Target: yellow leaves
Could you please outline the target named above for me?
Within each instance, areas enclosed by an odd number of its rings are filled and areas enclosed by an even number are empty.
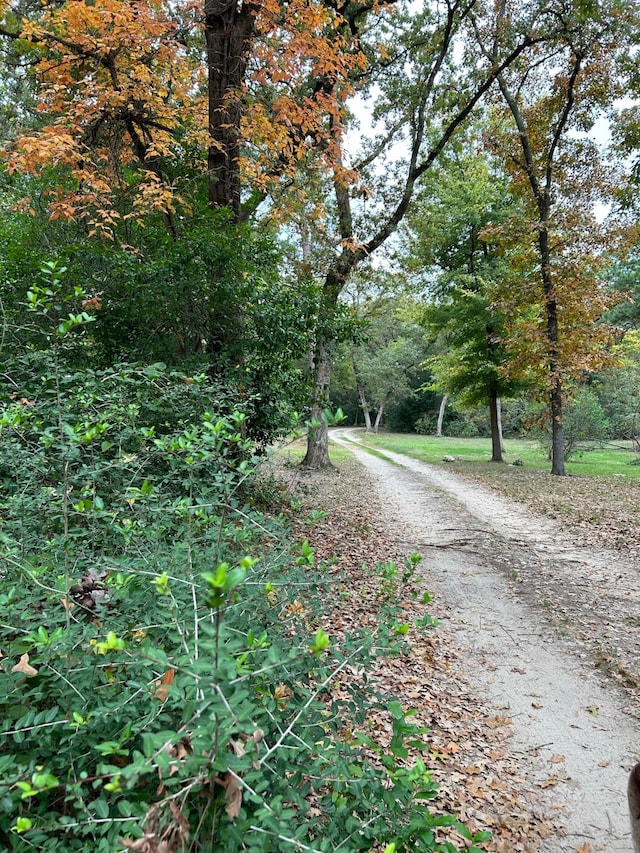
[[[51,166],[64,169],[66,192],[51,204],[50,215],[61,220],[81,218],[89,224],[89,235],[111,238],[121,217],[143,225],[147,212],[174,213],[184,202],[176,188],[161,183],[164,162],[189,157],[206,169],[206,151],[213,143],[208,133],[206,88],[207,70],[202,55],[175,33],[202,28],[202,4],[196,0],[140,2],[136,0],[77,0],[63,5],[46,4],[36,22],[26,23],[23,35],[41,48],[41,59],[34,69],[39,82],[38,108],[47,118],[47,128],[22,138],[4,154],[12,171],[36,174]],[[250,152],[242,162],[244,174],[256,189],[267,190],[281,182],[291,181],[304,165],[328,171],[340,166],[336,138],[340,132],[346,100],[353,91],[351,76],[366,67],[367,57],[354,45],[340,14],[319,0],[266,0],[256,5],[256,31],[243,98],[242,134]],[[116,189],[122,189],[128,208],[116,204]]]
[[[8,170],[10,174],[16,171],[35,174],[50,165],[58,166],[67,165],[73,167],[78,163],[79,155],[76,144],[71,134],[58,126],[50,125],[45,127],[36,135],[30,136],[26,135],[20,138],[8,160]]]
[[[24,136],[4,152],[9,170],[36,174],[49,167],[65,169],[77,185],[54,200],[50,207],[51,218],[65,220],[83,217],[91,226],[90,235],[111,237],[120,216],[114,208],[114,189],[122,180],[122,167],[137,161],[176,157],[176,141],[172,135],[185,113],[195,108],[201,114],[191,122],[201,142],[201,126],[206,123],[203,98],[193,97],[204,76],[198,57],[191,55],[174,37],[177,25],[173,6],[163,1],[142,4],[133,0],[77,0],[62,7],[52,4],[44,9],[36,24],[26,23],[23,35],[41,46],[42,57],[35,69],[40,85],[38,110],[52,118],[49,124],[37,133]],[[147,176],[137,185],[143,190],[140,207],[149,202],[152,210],[174,209],[177,198],[170,190],[163,195],[150,189]],[[190,144],[188,129],[179,145]]]
[[[182,198],[174,192],[172,187],[164,183],[152,172],[146,171],[143,179],[138,186],[132,216],[138,215],[144,211],[174,212],[178,204],[182,204]]]

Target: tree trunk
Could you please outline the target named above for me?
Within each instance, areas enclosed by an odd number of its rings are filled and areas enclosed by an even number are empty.
[[[575,51],[572,57],[572,68],[567,80],[567,89],[563,106],[553,132],[553,139],[544,155],[542,172],[538,173],[536,161],[542,159],[535,155],[531,137],[516,98],[508,88],[504,77],[497,75],[498,83],[513,116],[518,129],[526,173],[538,214],[537,229],[537,241],[546,323],[547,367],[550,383],[550,411],[552,435],[551,457],[552,461],[551,474],[565,477],[565,451],[562,419],[563,395],[562,365],[559,343],[559,315],[552,273],[552,251],[549,238],[553,192],[553,163],[561,136],[568,126],[569,117],[575,104],[575,93],[584,57],[583,52]]]
[[[563,425],[563,394],[561,381],[557,378],[553,385],[550,396],[550,407],[552,426],[552,440],[551,453],[552,465],[551,474],[559,476],[566,476],[565,463],[565,451]]]
[[[361,409],[362,409],[365,423],[365,432],[370,433],[372,429],[371,417],[370,410],[366,396],[364,385],[359,367],[357,361],[354,347],[351,347],[351,354],[352,364],[356,381],[356,386]]]
[[[548,194],[543,194],[537,203],[541,213],[538,240],[541,263],[541,274],[545,299],[546,333],[549,350],[548,367],[551,382],[550,401],[550,410],[552,435],[551,456],[552,462],[551,475],[566,476],[563,424],[563,391],[561,375],[559,347],[559,325],[558,308],[551,273],[551,255],[548,230],[549,212]]]
[[[489,406],[492,446],[492,453],[491,462],[503,462],[501,432],[499,410],[499,400],[496,387],[492,386],[489,392]]]
[[[358,384],[358,395],[364,418],[365,426],[365,432],[368,433],[372,432],[372,426],[371,415],[367,400],[364,394],[364,390],[360,384]]]
[[[449,394],[445,394],[441,400],[437,422],[436,435],[438,437],[442,437],[443,422],[447,403]]]
[[[380,405],[377,411],[375,420],[373,428],[374,433],[377,434],[382,421],[386,401],[383,401]]]
[[[313,469],[321,469],[331,466],[328,448],[328,426],[323,420],[323,414],[329,404],[329,388],[331,369],[331,360],[329,346],[325,341],[317,345],[313,358],[313,393],[311,409],[311,425],[308,431],[307,450],[301,466]]]
[[[208,81],[208,124],[209,136],[208,159],[208,178],[209,206],[214,207],[225,207],[231,210],[236,221],[240,220],[241,206],[240,155],[241,146],[242,88],[244,82],[250,45],[253,34],[257,9],[256,4],[244,2],[239,6],[236,0],[205,0],[205,37],[207,53]]]
[[[501,400],[498,396],[496,403],[497,413],[498,429],[500,445],[502,453],[504,454],[504,447],[503,426],[502,419]]]

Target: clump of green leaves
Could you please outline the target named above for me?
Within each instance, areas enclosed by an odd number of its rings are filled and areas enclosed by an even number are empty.
[[[332,579],[318,567],[308,541],[292,548],[282,523],[257,512],[251,500],[251,483],[257,462],[242,431],[243,416],[206,377],[183,377],[160,365],[121,364],[109,370],[77,367],[77,353],[91,344],[82,334],[91,319],[66,309],[63,271],[48,266],[29,306],[43,343],[17,355],[5,378],[9,400],[0,413],[0,475],[3,481],[0,546],[4,568],[0,631],[3,677],[0,681],[0,835],[9,851],[193,851],[369,851],[382,845],[398,851],[455,851],[439,833],[452,825],[467,842],[480,843],[451,816],[433,815],[427,805],[437,790],[423,764],[409,762],[409,747],[421,747],[423,736],[399,706],[367,692],[358,679],[349,679],[335,695],[331,686],[343,673],[368,669],[380,639],[365,632],[335,641],[326,604]],[[391,714],[393,735],[388,748],[358,733],[374,709]],[[414,572],[416,560],[411,559],[401,582]],[[83,302],[84,293],[72,292],[69,299]]]

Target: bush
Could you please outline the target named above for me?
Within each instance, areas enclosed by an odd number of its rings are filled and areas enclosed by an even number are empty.
[[[594,391],[584,386],[566,408],[563,425],[564,429],[565,455],[568,456],[578,449],[587,450],[592,448],[600,442],[610,438],[612,430],[610,421],[606,416],[597,396]]]
[[[9,852],[53,851],[171,853],[175,851],[367,851],[389,844],[388,850],[455,851],[453,843],[437,840],[441,827],[453,826],[468,840],[471,834],[450,815],[432,816],[427,804],[437,791],[421,761],[408,764],[408,743],[421,745],[421,735],[398,704],[372,694],[365,678],[373,656],[389,648],[389,632],[383,624],[380,639],[362,631],[336,641],[326,632],[331,618],[325,606],[336,579],[315,562],[307,542],[290,546],[283,520],[270,519],[251,506],[251,483],[257,462],[242,432],[243,415],[206,378],[177,376],[160,365],[121,365],[108,371],[76,368],[66,352],[82,345],[82,330],[91,317],[57,311],[54,270],[51,287],[33,291],[31,302],[47,346],[17,356],[5,377],[12,399],[0,414],[0,460],[5,489],[1,512],[0,545],[6,567],[0,599],[3,677],[0,681],[0,837]],[[388,749],[358,732],[374,711],[390,715],[393,734]]]

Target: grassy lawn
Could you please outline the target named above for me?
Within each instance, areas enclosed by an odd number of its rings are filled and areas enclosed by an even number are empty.
[[[635,458],[629,447],[608,445],[597,450],[572,457],[567,464],[568,477],[554,477],[550,475],[550,463],[539,444],[531,440],[506,440],[505,445],[505,464],[490,463],[490,439],[470,439],[386,433],[365,436],[362,430],[354,434],[363,440],[374,452],[383,454],[385,450],[395,451],[465,476],[511,499],[528,506],[536,512],[561,521],[578,533],[583,542],[596,546],[607,545],[626,552],[630,547],[636,555],[640,550],[640,465],[631,464]],[[307,446],[303,439],[277,449],[277,455],[291,465],[297,465],[303,458]],[[352,457],[348,449],[330,442],[330,457],[335,467],[349,471]],[[358,477],[348,482],[355,488],[359,487]],[[443,462],[444,456],[453,457],[455,461]],[[524,465],[508,464],[520,459]]]
[[[376,435],[359,432],[358,437],[373,447],[401,453],[431,464],[442,464],[444,456],[454,457],[456,461],[444,464],[453,465],[462,472],[466,469],[477,473],[477,464],[486,463],[491,467],[500,468],[509,466],[491,465],[491,444],[489,438],[461,438],[428,436],[409,434],[383,433]],[[623,476],[635,480],[640,480],[640,464],[632,464],[636,458],[630,447],[630,443],[617,442],[597,449],[571,455],[566,464],[567,473],[574,476]],[[539,443],[533,440],[506,439],[504,457],[506,463],[512,463],[516,460],[522,461],[526,469],[535,471],[548,472],[551,464]]]

